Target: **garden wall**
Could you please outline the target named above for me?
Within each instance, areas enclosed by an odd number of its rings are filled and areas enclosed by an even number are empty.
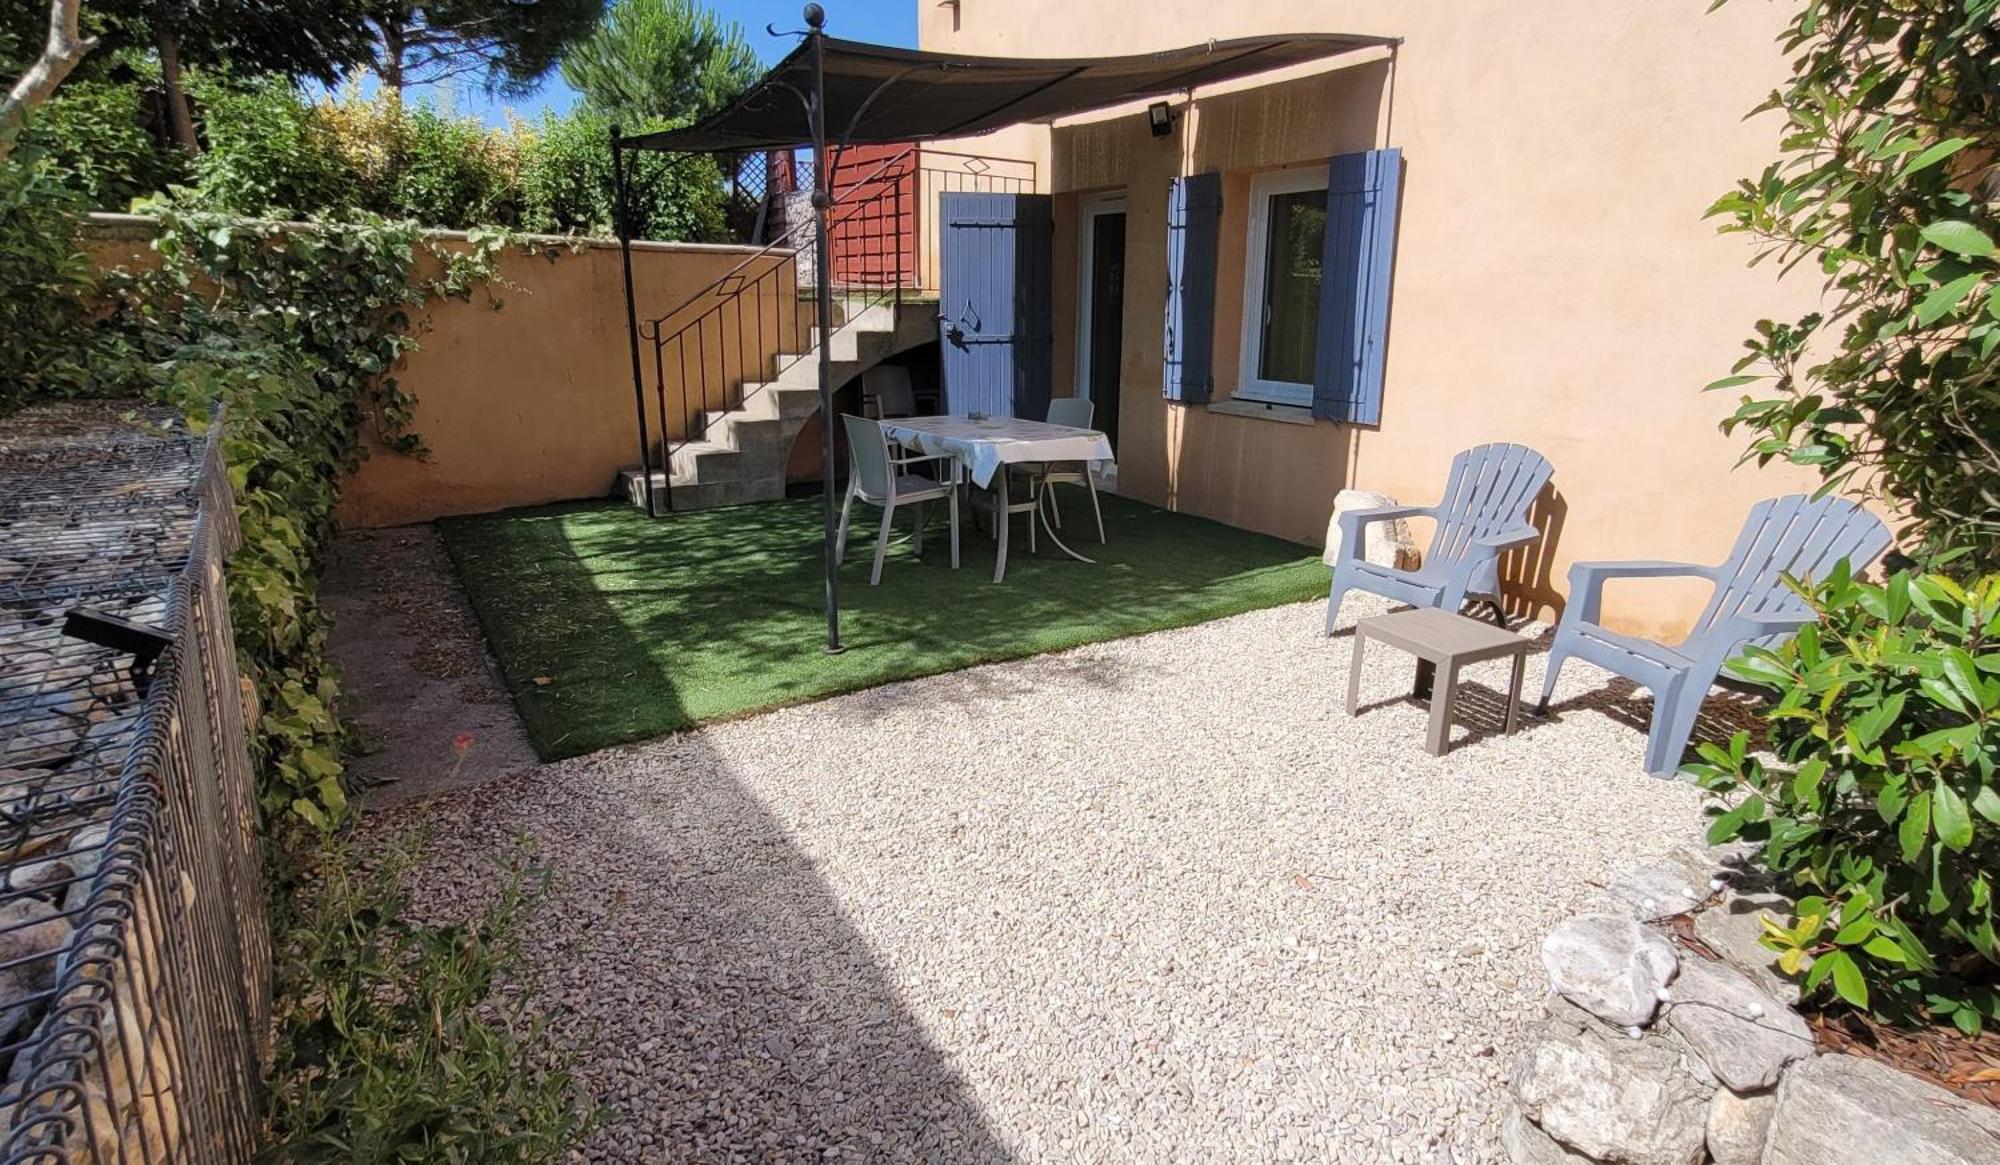
[[[609,495],[618,470],[639,463],[620,254],[613,243],[544,239],[540,254],[511,249],[500,258],[499,312],[481,291],[468,302],[436,303],[421,345],[398,374],[402,388],[416,399],[414,428],[431,452],[421,460],[376,451],[344,489],[338,516],[346,526],[387,526],[554,501]],[[641,242],[633,245],[635,291],[642,318],[674,308],[757,253],[753,247]],[[89,248],[102,266],[145,260],[152,229],[144,217],[93,215]],[[752,328],[745,335],[709,333],[717,345],[758,345],[760,334]],[[771,354],[777,350],[774,334],[761,341]]]

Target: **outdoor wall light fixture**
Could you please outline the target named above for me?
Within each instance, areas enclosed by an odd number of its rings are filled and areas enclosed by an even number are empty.
[[[1163,100],[1149,105],[1147,109],[1147,116],[1149,127],[1154,137],[1167,137],[1172,131],[1173,114],[1170,105]]]

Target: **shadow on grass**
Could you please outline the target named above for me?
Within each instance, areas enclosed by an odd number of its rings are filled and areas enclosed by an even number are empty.
[[[1324,569],[1309,548],[1114,497],[1104,498],[1107,545],[1097,545],[1072,523],[1068,535],[1096,564],[1076,563],[1043,544],[1040,555],[1026,553],[1025,517],[1019,517],[1005,582],[991,583],[993,543],[966,521],[961,529],[962,568],[950,570],[942,520],[933,519],[921,559],[910,541],[891,546],[881,586],[867,586],[868,558],[860,535],[841,573],[844,654],[824,653],[819,501],[802,499],[647,519],[629,507],[610,503],[575,504],[445,521],[439,527],[539,753],[548,759],[663,734],[715,719],[954,669],[1193,623],[1314,596],[1324,589]]]

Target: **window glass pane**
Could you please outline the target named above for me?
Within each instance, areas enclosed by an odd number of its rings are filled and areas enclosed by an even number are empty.
[[[1265,309],[1259,353],[1259,379],[1308,385],[1312,380],[1317,338],[1317,317],[1322,278],[1321,265],[1325,220],[1325,190],[1273,194],[1268,203],[1267,248],[1265,258]]]

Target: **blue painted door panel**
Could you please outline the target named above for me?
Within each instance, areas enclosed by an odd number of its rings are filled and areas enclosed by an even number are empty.
[[[976,413],[1043,419],[1051,393],[1052,332],[1052,210],[1049,195],[948,192],[940,195],[940,332],[946,408],[953,415]]]

